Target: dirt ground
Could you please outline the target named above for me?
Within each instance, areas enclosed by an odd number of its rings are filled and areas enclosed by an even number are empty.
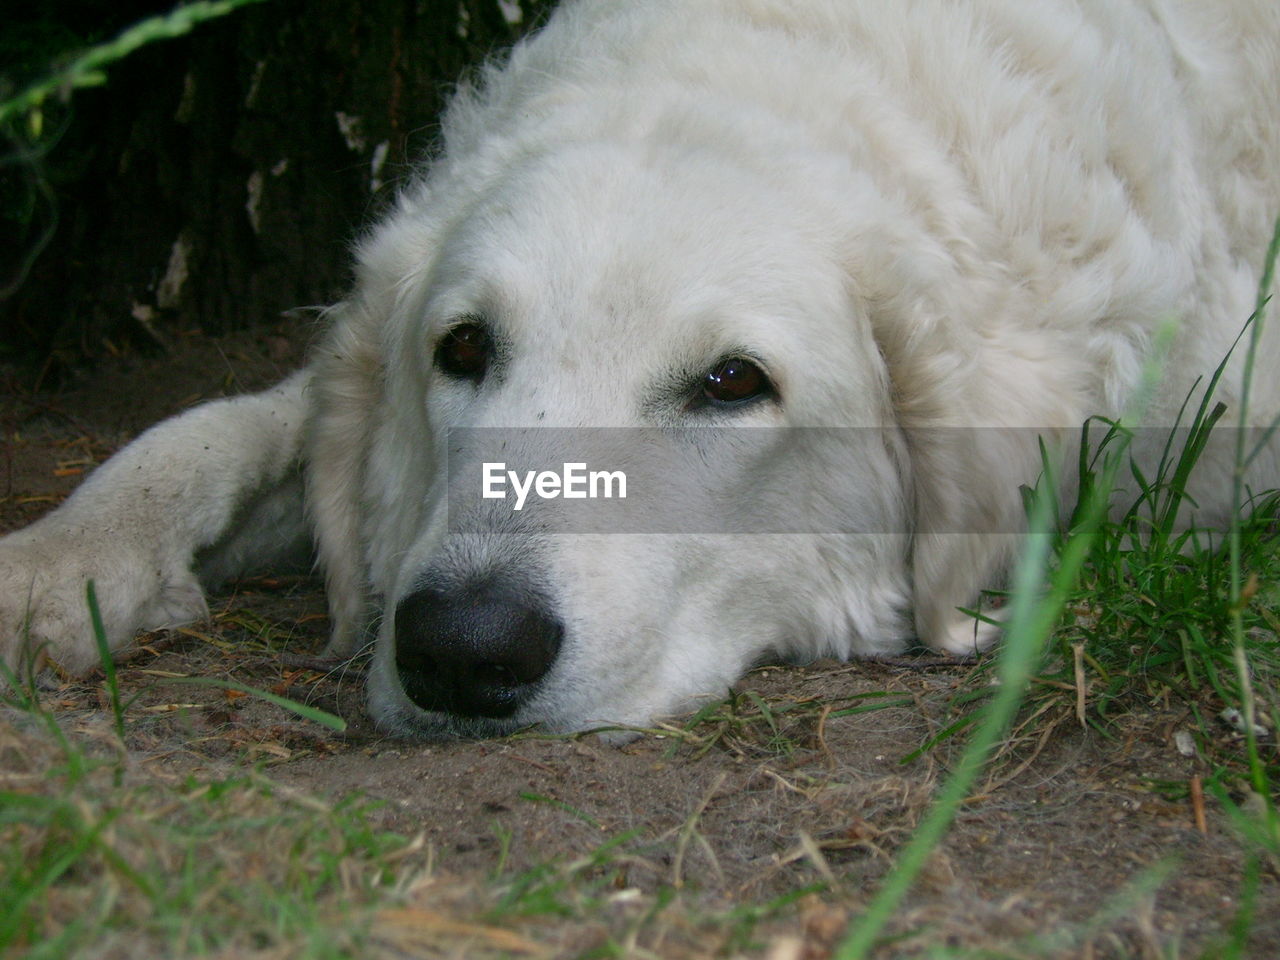
[[[363,715],[362,668],[356,663],[325,674],[308,668],[327,631],[320,584],[306,576],[281,576],[234,584],[211,600],[212,624],[148,636],[120,674],[131,717],[129,747],[154,776],[213,774],[255,763],[280,784],[331,799],[357,793],[385,802],[372,815],[398,832],[423,834],[436,853],[439,905],[459,904],[495,877],[587,857],[626,833],[610,855],[625,861],[625,880],[607,913],[586,924],[542,919],[525,932],[558,955],[579,956],[636,928],[635,956],[696,956],[716,951],[787,959],[826,957],[919,819],[959,745],[948,742],[905,764],[901,761],[960,715],[952,699],[974,667],[930,661],[768,668],[743,679],[737,697],[683,735],[644,735],[621,747],[590,737],[550,738],[529,734],[492,742],[428,744],[380,739]],[[1206,831],[1198,830],[1184,786],[1213,771],[1202,757],[1180,754],[1173,735],[1193,723],[1188,704],[1150,703],[1115,721],[1109,738],[1080,729],[1064,698],[1015,734],[973,795],[892,928],[899,937],[881,956],[909,956],[940,947],[975,948],[1000,956],[1191,957],[1213,952],[1239,907],[1243,855],[1221,810],[1209,800]],[[215,341],[185,337],[167,358],[117,358],[57,395],[4,395],[0,528],[13,529],[53,506],[99,461],[149,423],[201,399],[264,385],[299,361],[306,332],[284,328]],[[252,697],[234,697],[214,688],[165,685],[169,674],[232,677],[340,713],[351,727],[337,735]],[[1273,864],[1265,867],[1248,955],[1280,957],[1280,885]],[[100,682],[65,683],[55,699],[69,721],[101,710]],[[632,924],[626,913],[650,909],[659,889],[679,890],[686,908],[667,923]],[[751,937],[733,942],[724,923],[698,920],[765,903]]]

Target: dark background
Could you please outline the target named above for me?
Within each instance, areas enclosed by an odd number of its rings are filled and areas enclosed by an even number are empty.
[[[467,67],[504,47],[546,15],[548,0],[267,0],[198,26],[190,35],[146,46],[108,69],[107,83],[46,107],[43,132],[33,140],[24,124],[2,131],[5,157],[0,167],[0,362],[9,377],[27,387],[50,387],[104,353],[164,351],[177,334],[219,334],[281,319],[282,313],[334,301],[348,281],[351,242],[389,199],[413,162],[430,151],[443,98]],[[10,6],[0,26],[0,99],[47,73],[53,65],[171,5],[143,0],[56,0]],[[376,173],[373,162],[381,143],[386,157]],[[337,115],[350,118],[345,134]]]

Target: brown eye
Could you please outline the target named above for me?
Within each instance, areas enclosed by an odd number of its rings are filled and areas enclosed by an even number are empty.
[[[484,376],[493,352],[492,341],[484,327],[475,323],[465,323],[454,327],[447,332],[436,349],[435,364],[447,375],[458,378],[478,380]]]
[[[772,388],[768,378],[758,365],[747,359],[738,357],[721,360],[706,376],[701,387],[704,398],[714,404],[737,404],[768,394]]]

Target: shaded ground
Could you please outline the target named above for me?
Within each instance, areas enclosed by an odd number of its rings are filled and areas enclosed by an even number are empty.
[[[327,631],[319,583],[304,576],[246,581],[211,599],[212,623],[149,636],[120,672],[133,770],[140,777],[213,776],[257,764],[275,783],[332,800],[357,793],[383,802],[370,816],[381,826],[421,836],[432,853],[432,872],[414,900],[448,916],[473,918],[514,892],[521,898],[510,922],[546,955],[694,956],[741,953],[785,960],[825,957],[924,811],[956,748],[951,741],[901,762],[961,715],[952,702],[975,668],[928,661],[778,668],[755,672],[715,711],[615,748],[592,737],[544,738],[528,734],[499,741],[427,745],[381,740],[363,717],[361,668],[357,663],[327,675],[308,668]],[[1209,956],[1238,911],[1243,857],[1222,813],[1209,799],[1205,833],[1197,829],[1187,785],[1214,772],[1201,754],[1184,756],[1174,735],[1194,725],[1190,705],[1158,701],[1114,722],[1110,739],[1079,729],[1065,696],[1019,727],[968,804],[893,929],[902,936],[882,956],[906,956],[941,947],[977,947],[1001,956]],[[141,427],[198,399],[260,386],[287,370],[302,353],[301,334],[284,329],[212,342],[194,338],[168,359],[120,359],[58,397],[5,397],[0,522],[5,530],[29,521],[59,501],[87,470]],[[349,719],[349,731],[339,736],[255,698],[205,686],[174,685],[174,676],[228,677],[323,707]],[[109,725],[100,681],[62,684],[49,695],[63,726],[91,732]],[[1280,886],[1272,865],[1266,865],[1249,949],[1252,957],[1280,956]],[[414,954],[414,931],[388,912],[383,937],[390,955]],[[536,901],[559,904],[564,909],[523,909]],[[585,912],[574,907],[589,891],[594,907]],[[1218,746],[1232,749],[1225,726]]]

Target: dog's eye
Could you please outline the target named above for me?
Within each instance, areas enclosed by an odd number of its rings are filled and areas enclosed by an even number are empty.
[[[705,377],[702,384],[702,394],[705,400],[714,405],[738,404],[770,394],[772,386],[766,374],[752,361],[739,357],[722,359]]]
[[[454,327],[447,332],[437,347],[435,355],[435,364],[447,375],[458,378],[478,380],[484,376],[493,352],[492,340],[484,327],[475,323],[465,323]]]

